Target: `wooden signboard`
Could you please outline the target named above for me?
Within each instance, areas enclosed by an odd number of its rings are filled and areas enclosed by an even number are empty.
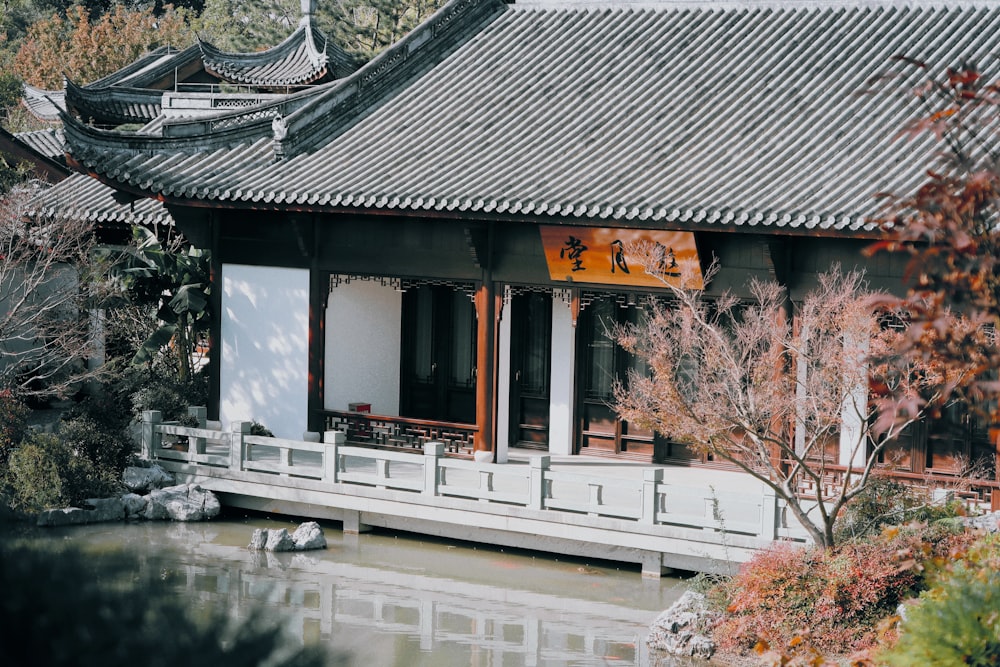
[[[550,276],[553,280],[560,281],[640,287],[664,287],[664,281],[679,286],[683,276],[685,288],[703,289],[703,279],[693,232],[560,226],[540,226],[540,232]],[[655,266],[651,272],[643,268],[628,250],[638,246],[643,247]]]

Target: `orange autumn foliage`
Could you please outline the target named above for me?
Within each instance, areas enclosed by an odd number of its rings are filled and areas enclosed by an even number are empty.
[[[95,21],[91,21],[84,6],[76,6],[69,8],[65,17],[58,15],[37,22],[28,28],[28,33],[14,59],[14,71],[28,83],[46,89],[62,89],[64,75],[77,83],[89,83],[118,70],[134,61],[143,54],[158,47],[168,45],[180,48],[191,42],[193,34],[188,24],[188,12],[166,6],[162,15],[156,17],[151,9],[131,10],[117,4],[113,9]]]

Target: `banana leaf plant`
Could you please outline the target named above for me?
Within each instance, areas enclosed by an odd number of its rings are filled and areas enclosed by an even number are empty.
[[[211,319],[210,304],[210,252],[189,246],[179,249],[166,246],[148,228],[137,226],[133,228],[133,242],[118,259],[114,272],[133,302],[156,306],[157,326],[139,347],[131,362],[136,365],[149,365],[165,350],[175,356],[179,380],[189,379],[194,371],[196,349],[207,333]]]

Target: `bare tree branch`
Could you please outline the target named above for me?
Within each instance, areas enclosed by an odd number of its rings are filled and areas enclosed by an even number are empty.
[[[30,184],[13,190],[0,201],[0,387],[15,389],[21,393],[46,396],[64,396],[79,389],[81,383],[102,374],[101,368],[88,368],[87,360],[97,354],[98,344],[89,311],[96,297],[92,251],[95,243],[92,225],[77,220],[28,218],[24,213],[26,203],[40,185]]]

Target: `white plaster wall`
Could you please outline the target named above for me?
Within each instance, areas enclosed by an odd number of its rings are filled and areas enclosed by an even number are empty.
[[[399,416],[399,396],[402,294],[392,288],[373,282],[357,280],[338,286],[330,291],[326,316],[325,409],[346,410],[351,402],[370,402],[374,415]]]
[[[548,453],[555,455],[568,455],[573,453],[573,426],[575,347],[575,331],[569,306],[559,296],[554,296],[552,312],[551,385],[549,439]]]
[[[224,264],[222,270],[220,397],[220,419],[226,429],[232,421],[257,419],[277,436],[298,439],[307,428],[309,270]]]

